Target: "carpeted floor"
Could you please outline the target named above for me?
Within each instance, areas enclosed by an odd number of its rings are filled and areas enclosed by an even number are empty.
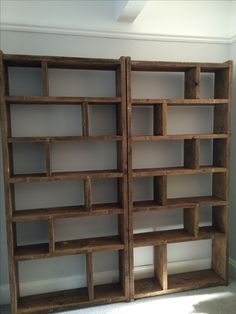
[[[85,309],[71,311],[67,314],[130,314],[134,313],[137,314],[186,314],[236,314],[236,281],[231,281],[228,287],[224,286],[190,291],[176,294],[157,297],[148,298],[128,303],[119,303],[108,305],[94,307]],[[10,314],[9,306],[2,306],[0,313],[3,314]]]

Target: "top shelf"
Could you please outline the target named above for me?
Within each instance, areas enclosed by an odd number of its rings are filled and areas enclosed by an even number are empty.
[[[195,62],[197,63],[187,62],[172,62],[150,61],[137,61],[133,60],[132,62],[131,60],[131,70],[134,71],[153,71],[174,72],[185,72],[193,68],[199,67],[201,72],[216,72],[225,69],[229,68],[231,61],[230,61],[223,63],[201,63]]]
[[[108,70],[116,70],[121,63],[119,59],[107,59],[87,58],[65,57],[55,56],[57,57],[45,56],[35,56],[19,55],[3,54],[3,59],[4,63],[8,66],[15,66],[19,67],[23,66],[30,67],[41,67],[42,62],[46,62],[49,68],[55,68],[78,69]]]

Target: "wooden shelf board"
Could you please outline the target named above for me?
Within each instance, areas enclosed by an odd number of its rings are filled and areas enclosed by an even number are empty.
[[[226,99],[157,99],[148,98],[144,99],[131,99],[132,106],[133,105],[137,106],[154,105],[160,105],[164,103],[165,103],[169,106],[202,106],[221,105],[228,104],[230,100]]]
[[[210,196],[201,196],[199,197],[191,197],[177,198],[167,199],[166,203],[165,205],[161,205],[156,202],[152,200],[141,201],[137,201],[133,203],[133,211],[137,212],[139,211],[143,211],[160,210],[174,208],[192,208],[199,204],[200,207],[207,206],[213,206],[226,205],[226,201],[216,197]]]
[[[121,214],[125,211],[120,204],[116,203],[106,203],[104,204],[97,204],[92,206],[92,210],[88,210],[82,205],[77,206],[73,206],[49,208],[32,209],[15,211],[13,214],[12,221],[17,222],[41,220],[47,220],[51,218],[56,219],[68,218],[73,217],[80,217],[91,216],[102,215]]]
[[[50,96],[22,96],[18,95],[20,96],[5,96],[5,100],[7,104],[17,104],[42,105],[42,104],[49,105],[49,104],[54,105],[52,104],[59,105],[69,105],[73,104],[76,105],[80,105],[84,103],[96,105],[106,105],[117,104],[121,103],[121,98],[119,97],[78,97]]]
[[[134,234],[134,247],[146,246],[153,245],[158,245],[162,244],[179,242],[190,241],[195,239],[195,237],[191,235],[186,231],[183,229],[175,229],[177,230],[158,231],[141,233],[137,234]]]
[[[183,167],[176,167],[156,168],[137,169],[133,169],[133,177],[152,176],[174,175],[187,174],[194,174],[207,173],[226,172],[227,169],[223,167],[201,166],[200,167],[196,169],[192,169]]]
[[[153,278],[147,278],[143,279],[135,280],[134,284],[135,294],[135,298],[139,298],[148,297],[154,296],[161,293],[162,292],[163,294],[163,291],[157,279]]]
[[[94,300],[89,300],[87,288],[81,288],[68,290],[35,295],[30,296],[20,297],[19,302],[17,313],[20,314],[25,314],[45,312],[50,312],[55,310],[60,309],[60,311],[72,308],[77,308],[100,304],[121,301],[126,299],[122,292],[120,284],[104,284],[106,285],[94,286],[95,296]]]
[[[228,134],[212,134],[208,133],[210,134],[180,134],[160,135],[135,135],[131,137],[131,140],[134,141],[169,141],[176,140],[195,139],[216,139],[227,138],[228,136]]]
[[[212,270],[203,270],[199,271],[195,271],[178,274],[170,275],[168,277],[168,290],[162,290],[158,282],[155,278],[150,278],[138,280],[135,280],[135,299],[146,297],[171,293],[207,287],[226,284],[227,283]]]
[[[160,231],[149,232],[134,234],[134,247],[146,246],[153,245],[157,245],[169,243],[185,242],[188,241],[199,240],[213,238],[215,234],[220,234],[225,235],[218,230],[213,227],[203,227],[199,229],[199,233],[198,237],[196,237],[190,234],[184,229],[179,229]]]
[[[94,295],[95,299],[102,300],[103,300],[107,303],[113,301],[113,302],[118,301],[124,300],[125,298],[123,293],[121,284],[119,283],[115,283],[111,284],[107,284],[94,286]]]
[[[8,138],[8,143],[35,143],[41,142],[45,143],[52,142],[68,142],[87,141],[119,141],[123,140],[123,137],[118,135],[101,135],[97,136],[58,136],[50,137],[52,136],[42,137],[12,137]]]
[[[196,271],[178,274],[170,275],[168,277],[168,292],[174,292],[193,289],[211,286],[216,285],[225,284],[225,281],[220,277],[212,270],[203,270],[199,271]]]
[[[117,170],[95,170],[93,171],[85,171],[63,172],[54,172],[51,176],[47,176],[46,174],[39,173],[41,174],[24,174],[11,176],[9,180],[9,183],[19,183],[24,182],[28,183],[33,182],[53,181],[74,180],[78,179],[95,178],[118,178],[123,177],[123,173]]]
[[[121,240],[119,236],[109,236],[105,237],[89,238],[86,239],[72,240],[56,242],[55,245],[55,250],[53,253],[49,253],[48,244],[38,244],[32,245],[18,246],[15,251],[15,256],[16,260],[24,260],[44,258],[59,256],[68,255],[91,252],[120,250],[124,249],[124,245]]]
[[[215,72],[222,69],[226,69],[229,67],[228,63],[202,63],[194,62],[196,63],[188,62],[176,62],[154,61],[142,61],[132,60],[131,63],[131,71],[150,71],[157,72],[155,71],[170,72],[184,72],[198,66],[200,67],[202,72]]]
[[[81,69],[85,69],[106,70],[114,70],[120,65],[120,61],[116,59],[110,59],[88,58],[65,57],[57,56],[33,56],[21,55],[3,54],[3,59],[5,64],[9,66],[14,66],[37,67],[41,67],[41,62],[46,62],[49,68],[58,68]]]

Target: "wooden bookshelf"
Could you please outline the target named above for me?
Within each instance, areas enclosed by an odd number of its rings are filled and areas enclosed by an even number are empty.
[[[217,63],[164,62],[154,61],[134,61],[127,57],[116,59],[102,59],[13,55],[0,53],[0,93],[6,215],[12,314],[45,313],[80,308],[121,301],[129,301],[140,298],[223,284],[228,284],[228,212],[229,166],[231,128],[230,124],[232,69],[232,62]],[[39,263],[46,259],[76,255],[85,256],[85,267],[86,287],[41,293],[37,295],[22,295],[20,287],[20,263],[38,260]],[[37,135],[25,135],[13,133],[12,120],[12,108],[37,107],[44,108],[49,106],[53,109],[72,105],[81,110],[81,115],[77,123],[81,125],[81,134]],[[107,97],[99,95],[91,96],[78,95],[74,96],[52,95],[49,75],[51,69],[75,70],[112,71],[115,76],[115,95]],[[76,145],[85,142],[95,146],[102,142],[112,143],[116,148],[116,166],[104,169],[66,170],[54,171],[53,157],[55,145]],[[17,209],[15,188],[20,185],[28,186],[53,184],[68,181],[81,181],[83,188],[83,204],[44,206]],[[143,72],[182,73],[184,80],[184,98],[163,98],[133,97],[132,73],[136,71]],[[172,243],[193,243],[202,240],[212,240],[212,268],[173,274],[168,274],[168,245]],[[118,233],[114,235],[102,236],[89,235],[82,238],[60,240],[56,238],[56,221],[69,218],[82,219],[86,217],[111,217],[117,216]],[[141,142],[148,143],[173,142],[182,144],[183,164],[158,167],[136,167],[132,165],[133,151],[135,145]],[[202,132],[177,134],[169,134],[168,128],[169,109],[184,108],[213,108],[213,129],[211,133]],[[183,228],[157,231],[134,232],[134,214],[141,213],[165,212],[170,210],[174,212],[182,208]],[[174,176],[194,176],[205,174],[212,176],[212,192],[207,195],[168,197],[168,178]],[[14,166],[14,145],[37,145],[42,149],[44,167],[42,171],[30,171],[16,172]],[[10,68],[37,69],[40,74],[41,94],[11,93]],[[99,252],[114,252],[118,254],[119,276],[118,281],[104,284],[97,284],[95,278],[95,255]],[[115,107],[116,121],[116,133],[96,134],[90,131],[93,125],[90,109],[94,105],[98,111],[111,106]],[[154,277],[149,278],[135,279],[134,274],[134,249],[148,246],[153,248]],[[43,222],[46,226],[46,241],[22,244],[18,242],[17,225]],[[152,108],[152,134],[133,134],[132,129],[133,112],[134,108]],[[116,184],[117,200],[113,202],[93,202],[94,180],[114,180]],[[133,180],[140,180],[148,178],[152,181],[153,199],[136,200],[133,196]],[[210,98],[201,97],[202,82],[201,77],[205,72],[214,76],[214,96]],[[202,164],[201,159],[201,144],[205,141],[212,141],[212,164]],[[200,225],[200,211],[206,207],[212,208],[212,221],[210,225]]]
[[[1,53],[1,103],[2,137],[4,164],[5,190],[9,260],[10,283],[11,289],[11,313],[30,313],[49,312],[127,300],[129,299],[128,251],[128,217],[127,194],[127,161],[126,138],[126,92],[125,57],[116,60],[100,59],[74,58],[8,55]],[[87,287],[28,296],[21,295],[20,284],[19,263],[23,261],[41,260],[54,257],[67,256],[77,254],[84,254],[86,258],[86,274],[81,274],[87,278]],[[12,136],[11,111],[11,106],[39,106],[72,105],[81,107],[81,119],[78,123],[82,129],[82,135],[48,136]],[[90,142],[92,146],[99,142],[112,142],[116,144],[117,165],[116,169],[104,170],[69,171],[57,172],[53,171],[53,162],[52,155],[55,143],[65,143]],[[116,95],[112,97],[87,97],[51,96],[49,80],[49,73],[51,69],[113,71],[115,79],[115,89]],[[30,184],[69,180],[82,180],[84,188],[84,204],[44,208],[25,209],[19,210],[15,208],[15,184]],[[104,217],[108,215],[116,215],[118,226],[118,234],[113,236],[96,237],[92,234],[87,238],[59,241],[55,238],[55,221],[66,218],[92,217],[99,216]],[[27,144],[42,145],[45,165],[45,171],[40,173],[15,173],[13,159],[14,150],[12,145],[23,145]],[[9,67],[30,69],[36,67],[41,73],[41,82],[42,88],[41,95],[12,95],[9,88],[11,83],[8,75]],[[94,252],[118,252],[119,262],[119,281],[101,285],[94,283]],[[116,134],[103,134],[95,135],[90,133],[91,123],[90,108],[91,104],[97,108],[113,106],[116,116]],[[17,224],[23,223],[40,222],[46,222],[48,229],[48,243],[40,243],[19,245],[17,235]],[[93,180],[99,179],[106,180],[111,178],[116,179],[118,200],[114,203],[93,203],[92,195],[93,191]]]
[[[228,203],[229,167],[230,139],[231,134],[230,123],[231,88],[232,76],[232,65],[231,61],[220,64],[200,63],[134,61],[127,57],[127,96],[128,146],[128,175],[129,197],[129,244],[130,256],[129,261],[130,283],[130,299],[135,299],[221,284],[227,284],[228,276]],[[167,267],[167,243],[178,243],[203,240],[204,239],[212,239],[212,268],[200,271],[193,271],[181,274],[168,274]],[[176,167],[156,168],[150,167],[135,169],[132,165],[134,146],[136,142],[159,142],[162,141],[183,141],[183,165]],[[172,73],[181,72],[184,78],[184,98],[151,98],[147,98],[147,93],[143,99],[134,97],[133,76],[136,71],[143,72],[159,72],[159,77],[165,72]],[[175,106],[186,108],[194,106],[201,108],[208,106],[213,107],[213,133],[183,134],[168,134],[168,121],[169,107]],[[204,196],[167,198],[168,177],[176,175],[195,175],[205,173],[212,174],[212,195]],[[133,223],[135,213],[182,209],[183,209],[183,228],[181,229],[135,233]],[[135,279],[134,272],[134,247],[153,247],[153,256],[154,275],[150,278]],[[134,114],[133,110],[138,107],[141,109],[150,108],[153,117],[152,134],[133,134],[132,130]],[[152,178],[153,186],[153,199],[141,200],[135,200],[133,196],[133,182],[137,177]],[[201,98],[201,73],[211,73],[214,77],[214,98]],[[213,144],[213,160],[211,165],[203,165],[200,160],[201,144],[203,140],[211,140]],[[199,209],[206,206],[212,207],[212,226],[199,227]]]

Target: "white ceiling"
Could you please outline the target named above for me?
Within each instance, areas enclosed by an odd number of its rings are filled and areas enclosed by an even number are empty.
[[[149,39],[162,38],[185,38],[195,40],[205,40],[232,42],[236,34],[236,1],[205,1],[186,1],[135,0],[91,0],[87,1],[73,0],[0,0],[1,10],[0,20],[2,29],[26,31],[66,33],[103,36],[133,38],[140,37]]]

